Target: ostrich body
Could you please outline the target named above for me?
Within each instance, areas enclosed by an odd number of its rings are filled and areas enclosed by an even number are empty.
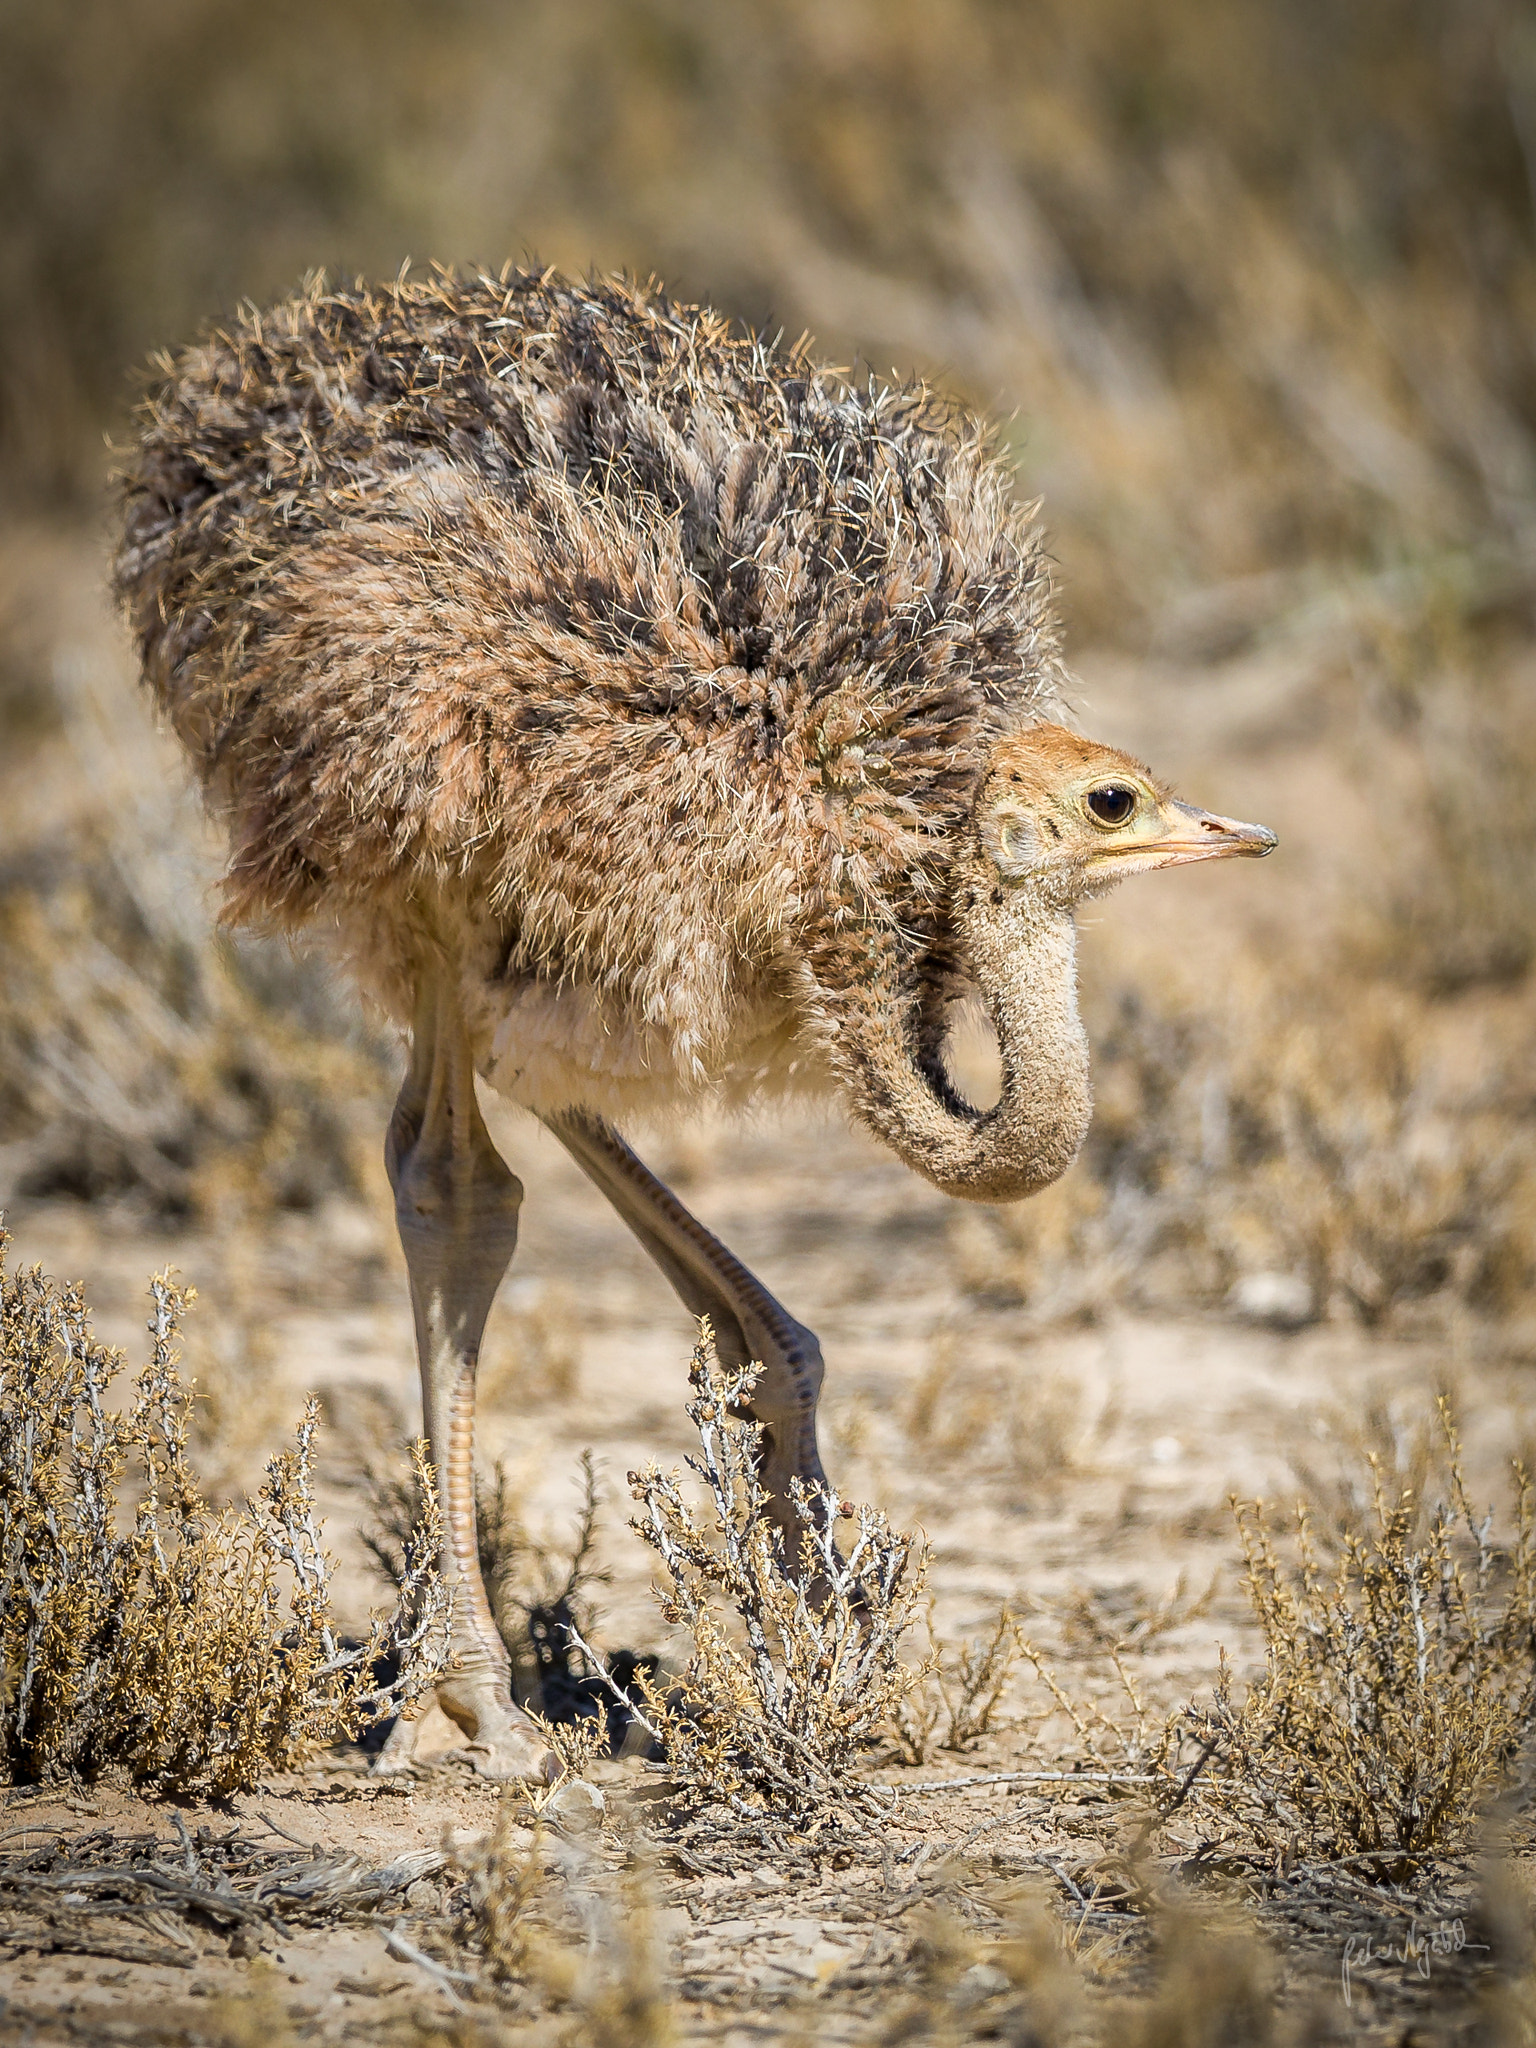
[[[438,1695],[491,1775],[530,1768],[539,1746],[509,1696],[508,1664],[476,1566],[472,1465],[475,1361],[486,1316],[514,1250],[522,1187],[497,1155],[476,1106],[475,1075],[542,1119],[602,1190],[731,1363],[757,1361],[764,1478],[787,1529],[791,1479],[823,1485],[814,1425],[823,1361],[816,1341],[641,1163],[612,1122],[683,1105],[829,1090],[910,1166],[956,1196],[1012,1201],[1060,1175],[1089,1119],[1086,1045],[1076,1010],[1073,905],[1128,872],[1272,846],[1272,834],[1180,805],[1138,764],[1048,722],[1061,680],[1043,540],[981,428],[924,392],[856,388],[649,288],[524,273],[304,296],[240,320],[164,366],[124,477],[125,525],[115,577],[151,686],[230,831],[226,916],[320,934],[411,1036],[410,1061],[385,1148],[412,1290],[429,1441],[444,1500],[446,1577],[457,1583],[452,1664]],[[941,1064],[947,1012],[972,990],[988,1004],[1002,1053],[1001,1100],[983,1112],[958,1096]]]

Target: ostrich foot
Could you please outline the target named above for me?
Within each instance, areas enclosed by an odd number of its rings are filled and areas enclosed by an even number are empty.
[[[466,1748],[477,1773],[490,1779],[546,1779],[559,1768],[546,1741],[529,1717],[509,1702],[504,1683],[491,1676],[452,1673],[437,1685],[438,1705],[467,1736]]]
[[[456,1676],[444,1680],[437,1689],[437,1704],[467,1738],[461,1750],[478,1774],[494,1781],[527,1780],[551,1783],[560,1768],[544,1737],[528,1716],[509,1704],[493,1679]],[[413,1768],[421,1720],[398,1719],[373,1763],[372,1773],[379,1776],[399,1775]]]

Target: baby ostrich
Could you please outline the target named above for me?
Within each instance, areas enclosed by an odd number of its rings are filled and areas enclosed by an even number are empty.
[[[709,1314],[725,1362],[758,1361],[763,1477],[787,1529],[791,1479],[823,1485],[815,1431],[822,1362],[817,1340],[646,1170],[611,1121],[766,1094],[828,1091],[914,1170],[957,1197],[1013,1202],[1063,1173],[1090,1117],[1087,1054],[1075,996],[1074,906],[1131,873],[1272,848],[1272,833],[1182,805],[1137,762],[1047,722],[1061,680],[1043,541],[979,425],[920,390],[860,389],[649,287],[511,273],[304,296],[239,320],[163,367],[124,479],[125,525],[115,576],[150,682],[231,834],[225,915],[322,935],[412,1038],[385,1150],[413,1299],[427,1432],[445,1509],[444,1574],[457,1585],[451,1664],[438,1696],[490,1776],[530,1770],[541,1748],[510,1696],[508,1663],[478,1572],[472,1473],[475,1368],[482,1328],[515,1246],[523,1188],[495,1151],[477,1107],[474,1076],[541,1118],[607,1197],[693,1314]],[[991,1011],[1004,1079],[994,1108],[965,1101],[942,1062],[948,1013],[974,991]]]

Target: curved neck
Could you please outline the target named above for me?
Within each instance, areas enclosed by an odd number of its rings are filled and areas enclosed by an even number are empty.
[[[959,1096],[943,1072],[939,1057],[940,1021],[917,993],[902,997],[891,987],[866,988],[860,998],[837,1003],[831,1055],[857,1116],[912,1168],[952,1195],[992,1202],[1016,1201],[1057,1178],[1074,1159],[1089,1123],[1088,1047],[1077,1008],[1075,930],[1069,914],[1017,886],[997,904],[981,889],[954,922],[961,961],[987,1002],[998,1041],[1004,1080],[998,1104],[982,1112]]]

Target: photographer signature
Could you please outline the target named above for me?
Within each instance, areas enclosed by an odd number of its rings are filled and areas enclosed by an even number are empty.
[[[1353,1977],[1372,1966],[1395,1964],[1427,1981],[1431,1971],[1431,1958],[1454,1955],[1468,1948],[1483,1948],[1485,1944],[1469,1942],[1463,1921],[1459,1917],[1434,1924],[1423,1931],[1414,1920],[1400,1942],[1379,1942],[1369,1935],[1348,1937],[1343,1948],[1341,1971],[1343,2000],[1347,2008],[1352,2007]]]

